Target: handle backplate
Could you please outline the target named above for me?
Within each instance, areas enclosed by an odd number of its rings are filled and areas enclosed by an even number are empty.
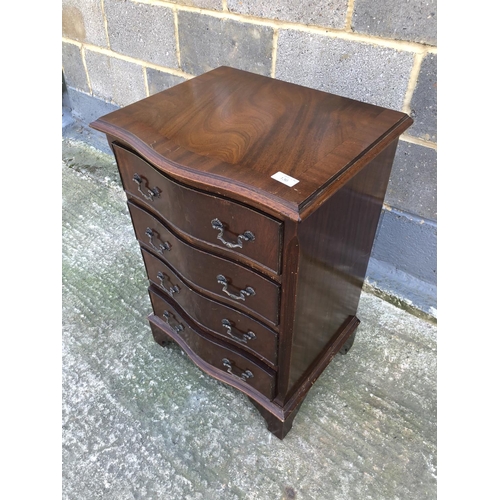
[[[154,201],[154,199],[159,197],[160,196],[160,192],[158,187],[154,187],[153,189],[148,189],[150,188],[146,187],[146,192],[143,191],[142,186],[144,180],[139,174],[135,173],[134,174],[132,178],[132,179],[138,186],[138,190],[144,198],[150,201]]]
[[[255,375],[249,370],[245,370],[241,372],[241,375],[237,375],[237,374],[233,372],[233,363],[229,360],[227,358],[223,358],[222,361],[223,366],[226,367],[226,372],[241,380],[247,382],[249,378],[251,378]]]
[[[227,247],[232,249],[235,248],[243,248],[243,242],[254,241],[256,236],[250,231],[245,231],[244,233],[237,236],[237,243],[233,243],[228,241],[224,239],[224,232],[225,228],[223,223],[217,218],[216,218],[211,221],[212,228],[213,228],[219,231],[217,238]]]
[[[157,273],[157,277],[160,281],[160,287],[171,297],[173,297],[174,293],[178,293],[180,292],[180,288],[176,285],[174,285],[168,288],[165,284],[165,280],[168,279],[170,282],[170,278],[160,271]]]
[[[158,237],[159,243],[157,247],[154,242],[155,234],[155,233],[151,228],[147,227],[145,234],[148,236],[150,244],[156,251],[162,255],[164,251],[170,251],[172,247],[169,243],[165,242],[162,242]]]
[[[239,342],[247,344],[247,341],[255,339],[256,337],[255,333],[249,330],[249,331],[245,333],[241,333],[241,338],[233,333],[233,329],[236,330],[233,324],[227,319],[222,319],[222,326],[227,330],[227,334],[233,339]]]
[[[239,290],[239,295],[235,295],[228,291],[229,281],[225,276],[221,275],[217,275],[217,282],[223,285],[222,291],[228,295],[231,298],[235,300],[240,300],[245,301],[245,298],[256,294],[255,290],[251,287],[246,287],[245,289]]]
[[[178,333],[184,330],[184,326],[179,322],[177,322],[177,325],[172,324],[172,320],[173,316],[172,314],[165,310],[162,316],[166,319],[165,320],[174,331]]]

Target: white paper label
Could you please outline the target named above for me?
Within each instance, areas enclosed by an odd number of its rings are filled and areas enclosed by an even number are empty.
[[[283,173],[278,171],[278,172],[271,176],[271,178],[272,178],[290,187],[291,187],[298,183],[300,181],[296,179]]]

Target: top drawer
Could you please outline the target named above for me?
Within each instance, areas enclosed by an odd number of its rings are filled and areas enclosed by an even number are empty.
[[[139,199],[179,231],[190,237],[207,244],[214,250],[237,259],[242,256],[261,264],[276,273],[280,273],[280,262],[282,223],[240,204],[184,186],[168,178],[140,157],[116,144],[112,144],[125,190],[131,195]]]

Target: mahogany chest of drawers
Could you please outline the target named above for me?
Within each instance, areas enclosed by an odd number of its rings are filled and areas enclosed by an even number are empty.
[[[358,321],[356,312],[399,136],[413,123],[406,114],[223,66],[109,114],[92,123],[92,127],[106,134],[118,165],[134,229],[140,245],[148,278],[152,310],[149,320],[155,340],[162,346],[175,340],[200,369],[246,394],[267,421],[269,430],[281,439],[286,435],[299,408],[309,389],[337,352],[345,353],[351,347]]]

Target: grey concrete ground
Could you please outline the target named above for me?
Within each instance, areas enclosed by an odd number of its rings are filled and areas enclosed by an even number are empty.
[[[363,293],[359,309],[360,326],[355,344],[347,356],[336,356],[309,393],[288,436],[282,442],[268,432],[258,412],[243,395],[202,373],[177,347],[162,348],[153,341],[146,319],[150,311],[145,273],[114,163],[110,157],[75,141],[63,140],[63,498],[72,500],[183,499],[224,500],[237,499],[268,500],[291,499],[330,500],[415,500],[436,498],[436,325],[418,318],[370,294]]]

